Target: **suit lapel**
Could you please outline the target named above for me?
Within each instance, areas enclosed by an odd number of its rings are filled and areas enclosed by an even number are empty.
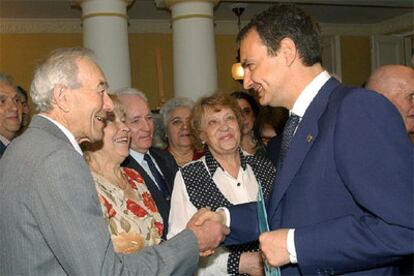
[[[172,193],[172,188],[171,183],[173,183],[174,179],[174,177],[171,181],[170,172],[171,169],[167,167],[168,165],[166,160],[160,156],[157,151],[152,148],[151,147],[149,151],[151,155],[154,158],[161,173],[163,177],[168,189],[170,194]],[[168,154],[166,151],[165,154]]]
[[[271,217],[275,215],[276,210],[287,189],[300,168],[303,161],[318,135],[318,122],[321,116],[326,109],[331,92],[341,84],[336,79],[331,78],[320,90],[306,111],[290,144],[283,163],[283,167],[280,171],[276,173],[276,180],[269,204],[269,213]]]

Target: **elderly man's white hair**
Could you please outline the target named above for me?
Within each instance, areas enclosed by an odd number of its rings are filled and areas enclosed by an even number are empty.
[[[76,89],[82,87],[78,79],[78,66],[77,61],[83,58],[87,58],[96,63],[95,57],[93,53],[90,49],[82,48],[77,48],[64,48],[55,50],[47,57],[45,61],[40,64],[35,71],[34,78],[31,84],[30,90],[33,103],[37,111],[42,112],[46,112],[52,110],[52,99],[53,91],[58,85],[72,89]]]
[[[141,91],[137,89],[127,87],[129,88],[123,88],[113,91],[113,94],[120,96],[128,95],[137,96],[141,98],[146,102],[148,103],[148,99],[145,94]]]

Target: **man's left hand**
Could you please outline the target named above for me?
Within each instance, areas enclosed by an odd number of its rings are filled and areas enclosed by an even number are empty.
[[[259,240],[260,244],[260,248],[268,264],[275,267],[279,267],[290,263],[289,254],[287,247],[287,239],[288,229],[280,229],[278,230],[264,233],[260,235]]]

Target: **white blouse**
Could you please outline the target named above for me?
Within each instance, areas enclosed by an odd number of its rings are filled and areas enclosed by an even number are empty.
[[[229,173],[218,167],[213,174],[212,179],[226,199],[233,204],[238,204],[245,203],[257,200],[258,186],[256,178],[250,165],[246,164],[246,170],[240,167],[237,178],[232,177]],[[169,218],[169,231],[167,237],[168,239],[174,236],[184,229],[187,223],[193,215],[197,212],[197,208],[191,202],[180,170],[176,175],[171,200],[171,206]],[[229,251],[223,247],[216,250],[215,254],[209,257],[200,258],[199,268],[196,275],[227,275],[227,264]],[[202,161],[208,172],[205,156],[198,160],[190,163]],[[249,155],[245,151],[243,155]]]

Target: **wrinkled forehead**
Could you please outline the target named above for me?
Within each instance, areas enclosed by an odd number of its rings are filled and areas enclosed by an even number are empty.
[[[222,105],[206,105],[208,104],[202,106],[204,107],[202,108],[203,112],[204,115],[208,115],[212,114],[217,113],[225,109],[229,109],[229,107]]]
[[[143,116],[147,115],[151,113],[151,110],[148,102],[143,99],[142,97],[135,95],[121,95],[120,98],[123,105],[126,113],[130,116]]]
[[[15,88],[11,85],[7,83],[3,82],[0,82],[0,95],[3,97],[12,97],[17,96],[17,92]]]
[[[108,88],[108,85],[105,76],[103,72],[97,63],[91,59],[87,57],[83,57],[76,60],[78,69],[77,76],[78,81],[83,85],[88,84],[95,86],[98,86]]]
[[[202,119],[205,119],[211,117],[215,117],[219,115],[218,113],[225,111],[223,112],[225,113],[234,113],[234,112],[231,108],[231,107],[224,105],[204,105],[202,111]]]
[[[179,117],[189,117],[191,113],[191,111],[190,107],[186,106],[179,106],[174,108],[168,113],[168,117],[170,118]]]

